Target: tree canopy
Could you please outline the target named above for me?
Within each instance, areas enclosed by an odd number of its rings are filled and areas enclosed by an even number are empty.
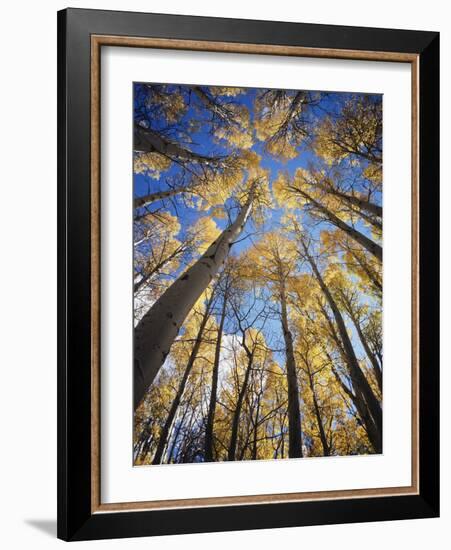
[[[138,83],[134,85],[134,356],[134,464],[149,464],[367,454],[382,452],[382,99],[379,95]]]

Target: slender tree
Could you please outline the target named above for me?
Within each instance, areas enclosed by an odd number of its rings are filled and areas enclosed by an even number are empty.
[[[223,283],[222,294],[222,305],[216,339],[215,353],[212,371],[210,398],[206,423],[205,434],[204,453],[205,461],[209,462],[213,461],[213,451],[214,443],[213,438],[214,424],[217,400],[219,368],[220,363],[222,339],[228,304],[231,281],[231,274],[225,268],[220,284]]]
[[[157,464],[161,463],[164,451],[168,442],[169,435],[189,377],[195,362],[201,346],[206,326],[214,303],[215,295],[214,289],[209,297],[203,313],[196,338],[194,342],[190,356],[187,364],[179,384],[177,391],[170,408],[165,422],[159,436],[158,445],[152,463]]]
[[[310,264],[313,272],[324,295],[333,313],[341,340],[349,368],[350,375],[357,392],[362,395],[376,428],[375,432],[372,436],[372,442],[377,453],[382,451],[382,411],[379,403],[371,387],[361,369],[358,361],[344,321],[336,302],[326,284],[313,258],[309,252],[308,247],[303,238],[299,240],[303,249],[304,256]]]

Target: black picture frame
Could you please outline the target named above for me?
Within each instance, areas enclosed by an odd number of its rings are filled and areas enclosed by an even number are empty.
[[[238,530],[326,524],[437,517],[439,513],[439,77],[439,33],[429,32],[289,23],[77,9],[69,9],[58,12],[58,397],[58,537],[65,540],[76,540]],[[91,411],[91,215],[91,119],[90,115],[91,35],[107,35],[275,45],[342,50],[409,53],[418,55],[419,63],[419,308],[419,495],[332,500],[157,510],[92,513],[91,500]]]

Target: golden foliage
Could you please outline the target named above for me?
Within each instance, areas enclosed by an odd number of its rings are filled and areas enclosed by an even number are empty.
[[[171,164],[170,159],[164,156],[154,152],[149,153],[143,153],[135,154],[134,159],[134,172],[137,174],[145,174],[152,178],[157,180],[160,178],[161,172],[168,170]]]
[[[211,157],[180,164],[156,153],[135,154],[134,172],[158,180],[164,172],[178,170],[187,191],[174,199],[174,207],[161,206],[140,218],[134,235],[144,242],[135,251],[135,275],[152,274],[144,291],[151,306],[187,267],[195,264],[208,248],[227,232],[240,209],[252,198],[251,213],[218,271],[196,281],[197,299],[186,317],[157,378],[135,415],[135,464],[150,464],[168,413],[185,374],[189,373],[165,447],[165,462],[202,461],[206,419],[211,399],[216,398],[214,424],[214,460],[229,460],[233,424],[237,424],[235,460],[285,458],[289,456],[288,382],[290,333],[302,420],[303,455],[308,457],[374,453],[365,421],[356,403],[359,397],[345,342],[347,334],[360,369],[378,403],[382,398],[374,357],[382,364],[382,264],[355,236],[356,230],[375,243],[380,243],[382,220],[379,210],[367,210],[371,199],[378,207],[382,185],[381,112],[378,104],[362,95],[351,96],[334,115],[313,112],[314,93],[277,90],[257,90],[252,105],[239,99],[247,89],[209,86],[206,97],[197,89],[196,116],[192,116],[186,91],[156,94],[151,99],[165,116],[174,137],[183,147],[197,149],[188,136],[202,130],[211,142]],[[219,351],[219,377],[215,396],[213,390],[213,363],[217,360],[216,347]],[[196,344],[200,344],[191,372],[186,369]],[[187,210],[187,220],[176,214],[179,203]],[[300,157],[305,147],[311,148],[307,161]],[[311,251],[315,264],[310,263],[304,245]],[[199,330],[204,319],[206,327],[198,342]],[[223,331],[221,345],[217,348],[220,325]],[[337,307],[343,323],[335,316]]]

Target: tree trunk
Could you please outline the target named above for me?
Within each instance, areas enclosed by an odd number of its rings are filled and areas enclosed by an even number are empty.
[[[292,188],[315,206],[314,207],[326,216],[329,221],[342,230],[362,246],[382,263],[382,247],[367,237],[362,233],[341,220],[341,219],[323,205],[313,198],[308,193],[297,187]]]
[[[276,132],[268,139],[271,140],[278,135],[285,135],[288,131],[290,124],[292,124],[294,118],[296,118],[299,114],[299,107],[304,101],[306,96],[305,92],[301,91],[302,92],[297,92],[291,103],[283,120],[277,127]],[[302,129],[300,125],[296,126],[296,131],[305,137],[305,130]]]
[[[234,461],[235,459],[240,416],[245,395],[248,387],[250,375],[253,363],[253,354],[246,346],[245,350],[248,358],[248,362],[242,386],[239,392],[238,398],[232,420],[231,435],[228,451],[228,461]]]
[[[219,165],[223,160],[219,157],[210,157],[198,154],[167,140],[158,133],[152,130],[143,127],[135,123],[134,130],[134,151],[142,153],[156,152],[168,158],[187,163],[191,162],[208,165],[208,166]]]
[[[148,448],[150,445],[152,438],[150,427],[152,420],[150,417],[145,422],[144,428],[142,430],[139,436],[139,438],[134,448],[134,461],[136,462],[139,457],[144,460],[147,454]],[[147,447],[146,453],[143,453],[143,450]]]
[[[134,209],[147,206],[152,203],[163,199],[172,197],[178,194],[187,193],[191,193],[195,186],[185,187],[187,186],[180,186],[182,187],[177,187],[163,191],[156,192],[152,193],[142,196],[134,198]]]
[[[371,202],[342,192],[336,191],[332,191],[332,193],[353,205],[358,207],[359,209],[367,211],[369,213],[382,218],[383,214],[383,207]]]
[[[261,394],[260,393],[258,400],[256,408],[254,424],[253,436],[252,447],[252,458],[253,460],[257,460],[258,443],[258,435],[259,421],[261,402],[260,403],[261,398]]]
[[[288,323],[285,284],[283,277],[281,277],[279,282],[280,286],[281,318],[281,322],[285,345],[288,392],[289,439],[289,458],[298,458],[303,456],[302,447],[302,434],[301,419],[299,401],[299,391],[296,365],[293,347],[293,338]]]
[[[324,191],[329,194],[333,195],[342,199],[349,204],[357,207],[361,211],[365,211],[368,213],[376,216],[382,218],[383,214],[383,207],[376,204],[368,200],[359,198],[354,195],[343,192],[335,188],[332,183],[327,183],[317,182],[317,186]]]
[[[376,273],[370,268],[370,266],[365,263],[352,249],[348,249],[353,258],[355,259],[358,264],[366,274],[373,284],[377,291],[382,292],[383,288],[381,282],[378,277]]]
[[[186,407],[181,418],[177,423],[176,429],[174,434],[171,434],[171,438],[172,440],[169,448],[169,438],[167,443],[168,447],[166,454],[167,463],[170,463],[173,457],[181,430],[185,422],[186,417],[187,417],[189,412],[188,407]],[[192,399],[192,394],[190,399]]]
[[[308,370],[309,383],[312,394],[315,413],[320,434],[320,439],[322,444],[323,450],[323,456],[330,456],[330,450],[325,431],[321,415],[320,409],[318,403],[314,386],[313,376],[310,372],[310,368],[311,367],[307,366]]]
[[[335,377],[340,384],[343,390],[351,399],[355,407],[368,436],[370,442],[376,452],[381,452],[377,450],[379,448],[381,441],[380,433],[372,417],[369,412],[367,404],[356,382],[351,378],[352,386],[354,393],[343,382],[333,366],[333,362],[326,350],[326,354],[332,366],[332,371]],[[334,339],[336,343],[343,361],[350,371],[349,357],[346,354],[341,342],[329,317],[325,309],[321,309],[332,331]]]
[[[351,308],[349,303],[349,314],[358,334],[360,340],[365,351],[367,356],[371,363],[379,390],[382,392],[382,372],[380,368],[379,364],[368,343],[366,338],[363,332],[359,322]]]
[[[373,444],[377,453],[382,452],[382,411],[380,405],[360,367],[347,331],[345,323],[337,305],[332,295],[324,281],[313,259],[310,255],[306,245],[301,240],[304,250],[306,259],[307,259],[334,315],[347,360],[349,371],[356,393],[360,392],[364,398],[377,429],[376,438]]]
[[[346,394],[352,401],[355,405],[355,401],[356,397],[350,388],[348,388],[341,378],[339,374],[334,367],[332,362],[331,363],[331,370],[340,386]],[[329,355],[329,359],[331,362],[332,360]]]
[[[160,435],[158,444],[152,463],[155,464],[160,464],[163,456],[164,450],[166,446],[171,428],[183,395],[186,385],[188,379],[200,348],[204,331],[209,317],[213,300],[213,293],[206,307],[193,347],[187,364],[176,394],[173,401],[167,418]]]
[[[241,232],[251,211],[254,194],[252,187],[248,199],[240,211],[236,219],[207,250],[196,263],[186,270],[165,292],[153,305],[137,325],[135,329],[134,364],[134,405],[136,409],[161,368],[180,329],[186,317],[202,293],[207,287],[222,265],[227,256],[232,245]]]
[[[223,329],[225,320],[228,296],[228,290],[227,286],[224,292],[222,310],[217,335],[214,360],[212,372],[212,377],[210,397],[205,433],[204,452],[204,458],[206,462],[213,462],[213,441],[214,421],[216,408],[219,367],[221,348]],[[227,281],[225,285],[229,285]]]

